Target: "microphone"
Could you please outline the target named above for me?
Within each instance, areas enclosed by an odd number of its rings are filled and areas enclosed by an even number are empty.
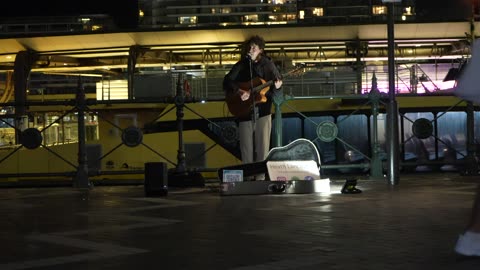
[[[246,59],[251,61],[252,59],[250,55],[251,54],[247,54],[245,57]]]

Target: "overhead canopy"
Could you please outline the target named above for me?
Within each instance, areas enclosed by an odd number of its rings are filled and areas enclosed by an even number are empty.
[[[128,47],[133,45],[148,46],[165,46],[223,44],[238,43],[255,34],[263,36],[270,43],[317,42],[364,40],[387,40],[387,29],[385,24],[377,24],[373,25],[314,26],[302,27],[297,25],[293,26],[257,27],[233,29],[184,29],[175,31],[169,30],[163,30],[143,32],[68,35],[62,36],[45,36],[8,38],[0,39],[0,54],[14,54],[22,50],[30,49],[40,52],[87,50],[121,47]],[[445,22],[443,23],[408,23],[395,25],[395,38],[401,40],[444,39],[458,39],[465,38],[465,34],[470,32],[470,22]]]
[[[136,45],[147,50],[174,51],[178,49],[176,61],[194,61],[187,57],[178,57],[178,55],[200,54],[197,50],[202,50],[203,55],[206,49],[218,50],[238,47],[240,43],[250,36],[255,34],[263,36],[267,42],[267,48],[291,46],[293,51],[312,50],[312,46],[344,45],[345,42],[364,41],[370,44],[387,44],[387,24],[370,24],[368,25],[308,26],[290,25],[216,29],[190,29],[146,31],[119,33],[108,33],[82,34],[55,36],[22,36],[0,39],[0,63],[4,66],[3,70],[8,69],[8,65],[13,65],[14,57],[19,51],[32,50],[44,55],[58,55],[71,57],[75,59],[90,58],[94,60],[75,63],[75,68],[100,65],[105,63],[113,64],[100,59],[110,59],[114,57],[126,57],[130,47]],[[412,45],[426,43],[430,48],[424,48],[424,53],[431,52],[434,46],[441,44],[449,46],[461,40],[465,40],[471,28],[470,22],[444,22],[442,23],[399,23],[395,25],[395,39],[397,43],[407,43]],[[159,57],[165,61],[165,55],[157,54],[147,56],[151,58]],[[50,68],[59,68],[58,64]],[[337,49],[344,50],[345,46]],[[63,57],[60,62],[65,61]]]

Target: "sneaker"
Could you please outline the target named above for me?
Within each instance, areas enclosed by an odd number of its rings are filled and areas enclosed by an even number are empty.
[[[344,194],[357,194],[362,192],[363,191],[357,188],[356,189],[357,181],[356,179],[347,179],[341,190],[341,193]]]
[[[480,256],[480,233],[478,233],[467,231],[467,232],[459,236],[459,237],[455,246],[455,252],[458,254],[465,256]]]

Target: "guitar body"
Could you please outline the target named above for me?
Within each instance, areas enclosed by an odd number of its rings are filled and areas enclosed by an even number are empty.
[[[239,92],[235,92],[227,94],[226,99],[227,106],[230,112],[233,116],[238,117],[245,117],[249,115],[252,109],[253,102],[253,98],[255,98],[255,103],[265,103],[267,100],[266,93],[269,89],[270,84],[266,83],[263,79],[257,77],[250,81],[244,82],[239,83],[239,89],[250,92],[250,99],[243,101]],[[260,86],[260,89],[255,89]],[[252,84],[253,86],[253,92],[252,89]]]
[[[257,77],[250,81],[244,82],[239,83],[239,88],[244,91],[250,91],[250,99],[243,101],[239,92],[234,92],[226,91],[226,100],[227,106],[230,112],[233,116],[243,118],[247,117],[251,113],[253,102],[253,98],[255,98],[255,103],[265,103],[267,100],[266,94],[269,90],[270,86],[274,84],[273,79],[267,82],[261,78]],[[303,66],[300,66],[287,73],[282,75],[282,77],[295,75],[299,73],[303,70]]]

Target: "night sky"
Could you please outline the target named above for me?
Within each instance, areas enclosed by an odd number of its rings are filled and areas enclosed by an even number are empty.
[[[417,20],[421,21],[438,20],[463,19],[467,19],[471,18],[472,14],[472,3],[476,2],[478,4],[479,0],[416,0],[416,8]]]
[[[4,16],[41,16],[60,15],[81,14],[81,13],[93,11],[95,13],[109,10],[108,5],[114,1],[106,0],[100,0],[96,1],[90,0],[77,1],[45,0],[23,2],[25,1],[18,1],[12,0],[2,4],[1,14]],[[122,0],[118,2],[123,2]]]
[[[48,0],[32,1],[10,0],[2,3],[2,7],[0,10],[0,16],[5,18],[12,17],[48,16],[64,16],[90,14],[108,14],[112,16],[119,27],[132,27],[137,23],[138,17],[138,0],[84,0],[78,1],[70,0]]]

